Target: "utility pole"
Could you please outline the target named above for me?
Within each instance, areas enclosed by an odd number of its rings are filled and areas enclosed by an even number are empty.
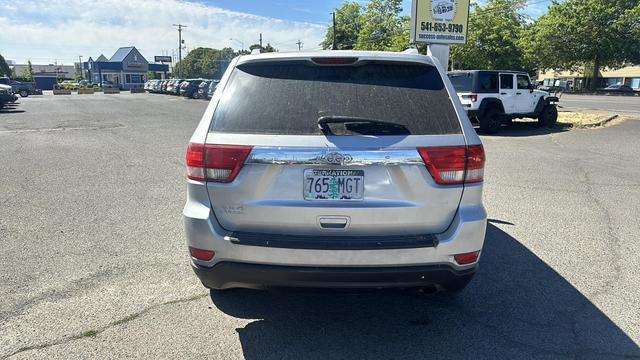
[[[302,44],[301,40],[297,40],[299,41],[296,43],[298,46],[300,52],[302,47],[303,42]]]
[[[335,12],[336,11],[332,12],[333,22],[333,37],[332,50],[337,50],[336,37],[336,25]]]
[[[263,46],[262,33],[260,33],[259,44],[260,46],[260,50],[262,50]]]
[[[182,49],[183,41],[181,35],[182,30],[187,27],[187,26],[180,24],[174,24],[172,25],[178,28],[179,38],[179,44],[178,51],[179,63],[181,62],[182,58],[181,53],[182,55]],[[179,71],[179,78],[182,78],[182,64],[180,64]]]

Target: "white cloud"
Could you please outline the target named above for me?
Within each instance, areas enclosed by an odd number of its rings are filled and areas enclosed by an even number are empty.
[[[246,47],[258,41],[259,33],[263,33],[263,41],[278,45],[279,50],[298,50],[295,42],[299,39],[303,41],[308,49],[315,48],[322,40],[326,29],[323,25],[277,19],[232,11],[197,3],[174,0],[103,0],[98,2],[86,0],[44,0],[24,1],[18,6],[10,5],[7,0],[0,0],[0,23],[4,24],[0,35],[0,51],[6,58],[22,62],[30,58],[35,63],[47,63],[56,60],[69,63],[81,55],[86,59],[90,56],[96,57],[103,52],[109,58],[118,47],[134,45],[149,59],[165,50],[171,55],[171,49],[177,49],[177,31],[171,24],[181,23],[187,25],[183,37],[188,48],[203,46],[218,48],[229,46],[239,49],[239,44],[228,39],[233,38],[243,41]]]

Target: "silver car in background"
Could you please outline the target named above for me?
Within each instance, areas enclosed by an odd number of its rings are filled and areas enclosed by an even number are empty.
[[[475,273],[485,237],[486,214],[482,201],[484,150],[445,73],[435,58],[411,53],[328,51],[304,53],[273,53],[238,57],[231,62],[188,146],[186,159],[188,197],[183,213],[187,242],[193,268],[204,286],[215,289],[285,287],[339,287],[343,288],[426,287],[455,292],[465,287]]]

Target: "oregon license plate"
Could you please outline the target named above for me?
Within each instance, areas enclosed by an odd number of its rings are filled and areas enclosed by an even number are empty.
[[[338,169],[327,170],[319,169],[306,169],[304,172],[304,196],[305,200],[362,200],[364,195],[364,170]]]

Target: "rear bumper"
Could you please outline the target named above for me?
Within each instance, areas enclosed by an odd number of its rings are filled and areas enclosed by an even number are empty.
[[[360,243],[356,247],[345,243],[337,247],[322,238],[312,239],[319,243],[312,246],[292,245],[291,241],[298,242],[309,239],[293,239],[289,236],[257,238],[258,243],[241,243],[248,240],[243,236],[240,242],[233,240],[233,233],[221,228],[212,211],[205,186],[190,180],[188,184],[188,198],[183,214],[187,246],[216,252],[214,258],[208,261],[191,258],[195,271],[206,286],[214,288],[235,287],[292,286],[330,287],[409,287],[444,282],[448,279],[463,275],[468,271],[475,271],[475,264],[458,265],[453,255],[482,250],[485,235],[487,214],[481,203],[482,183],[466,185],[458,211],[448,229],[441,233],[432,235],[436,238],[428,246],[423,244],[391,244],[387,247],[383,241],[376,246],[370,246],[370,242]],[[392,241],[392,236],[385,240]]]
[[[286,287],[343,288],[384,288],[395,287],[399,288],[416,287],[438,284],[445,284],[465,278],[471,278],[475,273],[477,266],[458,271],[451,266],[442,264],[418,266],[392,267],[311,267],[255,264],[232,262],[220,262],[212,267],[208,267],[192,264],[193,269],[205,287],[219,289],[238,287],[251,288]]]

